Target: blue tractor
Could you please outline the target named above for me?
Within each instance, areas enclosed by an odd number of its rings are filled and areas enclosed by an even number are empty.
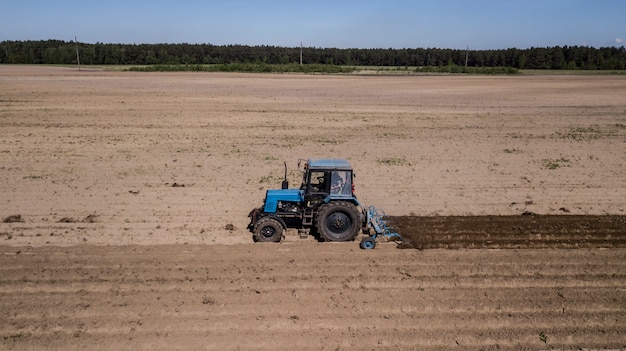
[[[305,163],[302,182],[299,189],[289,189],[287,178],[287,167],[285,162],[285,176],[281,189],[267,190],[264,203],[261,207],[253,209],[249,214],[250,222],[248,226],[255,242],[280,242],[283,237],[283,231],[289,228],[297,228],[301,237],[306,238],[311,232],[322,241],[353,241],[361,229],[365,235],[360,242],[361,249],[374,249],[378,238],[382,237],[406,243],[401,235],[388,225],[387,217],[383,211],[373,206],[365,208],[357,199],[354,193],[354,174],[349,161],[341,159],[310,159]]]
[[[349,161],[341,159],[310,159],[305,162],[302,183],[300,188],[289,188],[287,177],[287,168],[285,162],[285,179],[282,184],[282,189],[267,190],[264,203],[261,207],[252,210],[249,215],[250,221],[248,228],[252,233],[254,240],[258,242],[280,242],[283,236],[283,231],[289,228],[297,228],[302,238],[312,234],[324,241],[353,241],[362,227],[366,234],[369,230],[366,220],[367,214],[354,194],[353,171]]]

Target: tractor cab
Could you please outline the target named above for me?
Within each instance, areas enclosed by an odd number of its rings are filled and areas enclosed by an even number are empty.
[[[346,160],[334,159],[322,159],[318,160],[308,160],[304,167],[303,181],[300,189],[304,191],[304,197],[307,198],[337,199],[344,198],[354,198],[353,191],[353,172],[351,166]]]

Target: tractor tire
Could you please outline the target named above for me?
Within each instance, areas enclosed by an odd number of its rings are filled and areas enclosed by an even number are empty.
[[[322,206],[318,212],[317,217],[317,230],[321,237],[326,241],[347,241],[354,240],[360,229],[359,212],[355,205],[351,203],[343,201],[334,201]]]
[[[283,227],[280,222],[276,220],[269,217],[265,217],[258,220],[254,227],[253,238],[255,242],[280,242],[282,238]]]

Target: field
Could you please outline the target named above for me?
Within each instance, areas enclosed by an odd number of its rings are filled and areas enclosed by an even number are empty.
[[[0,221],[0,349],[534,349],[626,349],[626,78],[621,76],[531,75],[507,76],[407,76],[108,72],[92,68],[0,66]],[[292,187],[299,184],[298,158],[348,157],[356,171],[356,193],[364,203],[382,208],[411,243],[406,250],[385,242],[372,251],[360,251],[357,243],[318,243],[289,231],[282,244],[254,244],[246,229],[248,212],[262,202],[265,189],[279,187],[286,160]]]

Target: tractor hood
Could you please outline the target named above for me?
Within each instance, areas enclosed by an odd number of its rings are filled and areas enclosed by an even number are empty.
[[[290,202],[295,202],[299,203],[303,201],[304,197],[303,195],[303,191],[299,189],[273,189],[271,190],[267,190],[265,202],[264,212],[269,213],[275,213],[277,209],[278,203],[279,201]]]

